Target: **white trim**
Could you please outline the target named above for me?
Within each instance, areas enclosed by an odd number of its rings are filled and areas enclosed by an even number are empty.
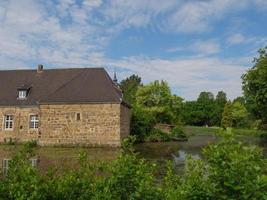
[[[32,129],[37,130],[39,127],[39,115],[37,114],[30,114],[29,117],[29,129]],[[31,127],[31,123],[33,123],[33,127]]]
[[[27,95],[27,90],[19,90],[19,93],[18,98],[21,99],[26,99]]]
[[[3,175],[6,176],[8,172],[9,167],[9,163],[11,159],[6,159],[5,157],[2,161],[2,167]]]
[[[3,130],[8,131],[13,131],[14,129],[14,115],[10,114],[5,114],[3,117]],[[7,117],[9,117],[12,116],[12,119],[7,119]],[[8,122],[8,127],[5,125],[7,125],[6,122]],[[12,127],[10,129],[10,127],[12,123]]]

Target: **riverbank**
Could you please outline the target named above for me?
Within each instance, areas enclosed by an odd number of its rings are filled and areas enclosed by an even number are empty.
[[[185,134],[190,137],[190,136],[201,135],[215,135],[219,133],[220,129],[219,127],[210,127],[192,126],[185,126],[184,129]],[[251,136],[267,136],[267,131],[265,130],[246,129],[237,128],[232,128],[232,132],[236,135]]]

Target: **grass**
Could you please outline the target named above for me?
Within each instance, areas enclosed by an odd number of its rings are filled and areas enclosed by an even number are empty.
[[[220,129],[219,127],[209,127],[191,126],[185,126],[184,129],[185,133],[189,136],[200,135],[213,135],[218,133]],[[237,135],[254,136],[260,136],[267,135],[267,131],[265,130],[246,129],[244,128],[233,128],[232,131]]]

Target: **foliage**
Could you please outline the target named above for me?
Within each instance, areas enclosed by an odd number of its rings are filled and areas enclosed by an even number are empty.
[[[237,141],[231,133],[224,134],[222,139],[216,144],[211,145],[204,149],[204,160],[194,159],[188,155],[183,173],[178,175],[174,163],[169,163],[166,169],[162,165],[166,173],[159,177],[156,176],[158,168],[155,163],[147,161],[130,151],[124,152],[114,161],[107,163],[102,162],[94,164],[89,162],[86,153],[81,153],[80,165],[76,170],[72,169],[59,173],[53,170],[45,174],[41,173],[35,168],[31,167],[28,160],[33,154],[33,149],[26,147],[17,155],[13,159],[6,177],[0,180],[0,199],[17,199],[24,200],[28,199],[71,200],[71,199],[88,200],[104,199],[108,200],[119,199],[127,200],[133,199],[156,200],[164,199],[171,200],[175,199],[188,200],[194,199],[199,200],[203,199],[234,200],[267,199],[266,159],[262,157],[262,150],[255,146],[249,146]],[[129,140],[125,148],[132,146]]]
[[[169,134],[164,132],[163,131],[159,129],[153,128],[149,135],[145,137],[144,141],[145,140],[147,142],[158,142],[171,141],[171,138]]]
[[[227,96],[225,92],[221,91],[219,91],[216,96],[214,109],[212,121],[212,125],[214,125],[219,126],[221,122],[222,118],[222,114],[224,109],[224,107],[227,102]]]
[[[142,78],[137,75],[134,74],[129,77],[128,77],[120,82],[120,89],[122,90],[124,99],[127,103],[132,104],[134,104],[136,100],[136,93],[139,87],[142,86],[141,79]]]
[[[225,101],[226,103],[226,95],[223,91],[219,91],[217,95],[215,100],[214,95],[210,92],[201,92],[198,97],[197,101],[188,101],[184,104],[182,112],[183,120],[184,120],[186,124],[190,125],[205,126],[211,126],[220,125],[222,112],[223,112]]]
[[[233,120],[231,103],[230,101],[226,103],[224,109],[222,116],[221,127],[223,127],[225,129],[229,127],[232,127]]]
[[[138,136],[137,140],[144,140],[144,138],[148,138],[145,140],[158,141],[163,141],[167,140],[164,135],[154,130],[154,126],[158,123],[175,124],[181,121],[182,98],[172,94],[168,85],[166,81],[155,81],[149,84],[139,87],[136,93],[135,98],[136,101],[134,102],[132,110],[131,133],[132,135],[136,135]],[[154,135],[150,137],[150,135]]]
[[[142,138],[150,133],[156,123],[156,119],[154,114],[152,111],[146,110],[140,107],[140,106],[136,106],[132,109],[131,128],[131,134],[139,137],[138,139]]]
[[[132,152],[133,154],[134,150],[133,145],[136,143],[137,139],[136,135],[131,135],[127,137],[122,141],[122,147],[123,151],[128,152]]]
[[[234,101],[231,107],[232,111],[233,127],[249,127],[249,115],[246,108],[244,104],[243,104],[239,101]]]
[[[259,50],[259,57],[255,58],[255,65],[249,70],[244,74],[242,75],[243,83],[243,89],[244,95],[249,111],[253,114],[255,118],[260,119],[265,123],[267,122],[267,47],[264,48]]]
[[[187,138],[187,136],[184,131],[182,127],[180,126],[182,125],[177,125],[173,127],[171,131],[171,136],[175,137],[176,138],[185,138],[183,139]]]
[[[154,82],[139,88],[136,94],[136,104],[141,107],[148,112],[152,112],[155,116],[157,122],[166,123],[171,123],[173,118],[173,114],[170,109],[173,101],[172,95],[169,87],[166,81],[155,81]]]
[[[264,182],[264,171],[263,171],[266,166],[266,161],[262,157],[262,150],[255,146],[247,146],[242,143],[237,141],[230,132],[224,136],[225,138],[217,144],[209,146],[204,150],[205,159],[208,164],[209,169],[208,171],[212,186],[214,184],[215,194],[216,199],[243,199],[241,200],[250,199],[265,199],[267,194],[266,182]]]

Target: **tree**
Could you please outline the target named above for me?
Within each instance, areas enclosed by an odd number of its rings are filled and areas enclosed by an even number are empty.
[[[201,111],[198,103],[196,102],[198,101],[188,101],[184,103],[183,109],[182,113],[183,119],[184,122],[189,125],[200,126],[205,125],[203,124],[202,115],[202,111]]]
[[[232,112],[233,126],[236,127],[248,127],[248,113],[246,108],[244,104],[243,104],[239,101],[235,101],[234,103],[233,101],[232,108]]]
[[[232,127],[233,120],[232,115],[232,109],[231,105],[232,106],[230,101],[229,101],[225,104],[224,109],[222,116],[221,127],[223,127],[225,129],[229,127]]]
[[[227,101],[227,96],[225,92],[223,91],[219,91],[216,96],[216,100],[215,98],[216,103],[224,106]]]
[[[214,95],[210,92],[209,92],[204,91],[200,93],[197,100],[198,102],[202,102],[213,101],[214,99]]]
[[[219,91],[216,96],[214,110],[213,118],[212,119],[212,124],[219,126],[221,122],[223,110],[224,110],[224,107],[227,101],[227,97],[225,92],[221,91]]]
[[[197,114],[199,115],[199,119],[200,119],[202,125],[212,125],[212,118],[213,118],[215,113],[214,112],[215,108],[214,95],[210,92],[201,92],[197,100],[197,104],[198,110]]]
[[[159,81],[157,80],[149,84],[139,88],[136,94],[136,104],[147,111],[148,112],[152,112],[156,117],[156,121],[160,123],[172,123],[174,118],[172,110],[170,109],[172,104],[172,95],[169,87],[167,82],[165,81]]]
[[[255,118],[260,119],[265,123],[267,123],[267,47],[264,48],[259,50],[259,57],[254,59],[255,65],[244,74],[242,75],[243,83],[243,89],[244,95],[249,111],[253,114]]]
[[[171,110],[173,114],[173,118],[174,122],[181,122],[182,115],[183,99],[180,97],[176,95],[173,95],[171,99],[171,101],[170,110]]]
[[[165,81],[159,81],[157,80],[144,86],[139,88],[136,95],[137,104],[148,107],[152,108],[155,107],[163,107],[167,105],[170,105],[172,96],[170,89],[167,82]]]
[[[122,90],[124,98],[125,101],[131,104],[133,104],[135,103],[135,99],[136,93],[138,89],[142,84],[141,81],[141,77],[140,77],[137,75],[134,74],[129,77],[128,77],[120,82],[120,89]]]

